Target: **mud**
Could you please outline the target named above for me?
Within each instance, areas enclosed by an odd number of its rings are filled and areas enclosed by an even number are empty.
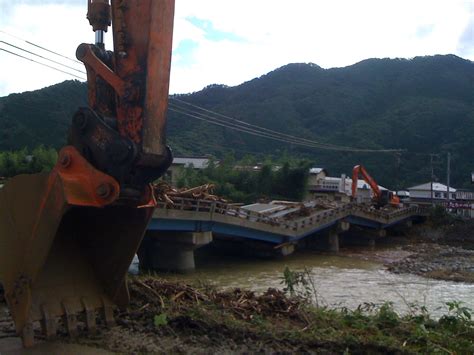
[[[459,247],[455,247],[447,245],[442,245],[434,243],[425,243],[421,244],[413,245],[403,248],[410,254],[401,260],[385,264],[388,270],[395,273],[410,273],[426,277],[445,280],[474,283],[474,250],[469,250]]]
[[[399,274],[408,273],[434,279],[470,283],[474,283],[474,221],[468,220],[466,221],[456,221],[451,224],[440,226],[430,223],[418,226],[412,229],[408,238],[402,238],[400,245],[397,249],[401,250],[398,255],[406,254],[402,259],[387,260],[382,261],[389,271]]]
[[[299,337],[306,329],[314,325],[308,318],[305,307],[307,301],[288,297],[280,290],[270,289],[262,294],[236,289],[229,291],[217,291],[212,288],[193,287],[180,283],[169,282],[152,278],[143,279],[135,278],[129,282],[132,301],[127,311],[117,312],[118,326],[112,329],[103,331],[94,336],[82,337],[73,341],[82,345],[95,346],[119,353],[157,353],[161,354],[176,353],[216,354],[229,353],[309,353],[325,354],[342,353],[349,349],[353,353],[387,353],[387,347],[366,344],[362,352],[359,345],[354,349],[343,341],[324,341],[314,337]],[[266,327],[261,327],[262,322],[266,323]]]
[[[364,260],[382,263],[388,271],[398,274],[412,274],[439,280],[474,283],[474,221],[458,221],[452,225],[438,226],[427,224],[415,227],[407,234],[382,238],[377,241],[377,248],[365,248],[342,250],[341,254],[350,257],[354,257]]]
[[[195,288],[184,284],[168,282],[151,278],[143,279],[133,278],[129,283],[132,300],[127,310],[116,310],[117,326],[110,329],[100,328],[96,334],[81,333],[78,338],[70,338],[64,334],[59,334],[54,342],[45,343],[40,340],[39,344],[24,354],[62,353],[106,354],[111,353],[195,353],[199,354],[236,352],[237,353],[260,352],[292,352],[305,351],[313,345],[297,344],[279,339],[258,335],[253,331],[233,327],[219,319],[219,314],[225,314],[225,319],[229,318],[251,324],[259,317],[273,319],[275,324],[279,322],[289,322],[301,328],[308,326],[303,310],[304,301],[286,297],[282,291],[271,289],[260,295],[250,291],[234,290],[220,293],[212,288]],[[13,324],[6,307],[2,307],[0,318],[0,353],[16,353],[21,350],[21,341],[15,335]],[[163,317],[160,322],[156,320],[157,315]],[[322,349],[329,349],[333,346],[329,344]]]
[[[406,249],[404,246],[395,246],[397,247],[370,249],[365,248],[351,249],[341,250],[339,254],[352,258],[356,258],[361,259],[367,261],[375,262],[383,264],[388,264],[397,262],[402,260],[412,255],[414,252]]]

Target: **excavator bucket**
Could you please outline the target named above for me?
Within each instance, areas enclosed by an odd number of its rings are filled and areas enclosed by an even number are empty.
[[[150,207],[139,208],[118,203],[119,185],[113,178],[95,169],[72,146],[61,149],[57,165],[51,172],[31,175],[19,175],[9,180],[0,191],[0,283],[4,286],[5,297],[15,324],[16,330],[22,337],[25,346],[32,346],[38,320],[46,338],[54,337],[59,326],[63,326],[73,336],[78,330],[78,326],[94,331],[98,315],[109,326],[113,324],[113,305],[125,306],[129,300],[126,278],[128,268],[138,248],[152,212]]]

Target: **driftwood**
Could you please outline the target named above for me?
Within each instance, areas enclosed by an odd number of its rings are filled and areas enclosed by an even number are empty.
[[[170,205],[174,204],[174,199],[179,198],[183,198],[199,200],[216,201],[226,203],[227,201],[221,197],[213,194],[214,184],[206,184],[199,186],[191,188],[182,188],[178,189],[173,187],[167,183],[162,181],[154,185],[155,198],[159,201],[165,202]]]
[[[236,316],[242,319],[251,319],[257,315],[271,316],[273,317],[279,314],[295,318],[304,320],[303,316],[302,307],[306,302],[298,298],[289,298],[280,290],[269,288],[264,294],[259,295],[252,291],[237,289],[225,291],[218,291],[212,288],[204,289],[198,289],[182,283],[175,283],[157,279],[149,278],[140,280],[135,279],[129,280],[129,286],[133,295],[132,300],[132,308],[143,310],[145,308],[155,314],[159,314],[164,306],[163,299],[172,304],[175,309],[187,308],[195,304],[199,304],[203,302],[207,304],[213,304],[217,307],[231,312]]]

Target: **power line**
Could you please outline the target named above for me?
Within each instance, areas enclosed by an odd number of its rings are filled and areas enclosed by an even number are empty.
[[[190,114],[190,117],[198,118],[195,116],[198,115],[203,120],[209,119],[214,121],[206,120],[210,123],[215,123],[214,120],[220,123],[219,125],[229,128],[235,128],[235,129],[256,135],[289,143],[315,148],[319,148],[329,150],[360,152],[394,152],[397,150],[382,150],[362,149],[350,147],[331,145],[305,139],[301,139],[298,137],[287,135],[273,130],[265,129],[264,130],[272,133],[261,132],[261,127],[248,124],[252,127],[244,127],[240,125],[220,119],[181,107],[175,105],[171,102],[172,108],[184,110],[179,112],[183,114]],[[254,127],[258,128],[259,130],[252,128]]]
[[[250,134],[251,135],[258,136],[264,138],[276,140],[281,142],[293,144],[300,145],[312,148],[331,149],[335,148],[329,148],[322,146],[318,146],[300,142],[286,139],[272,135],[267,134],[263,132],[259,132],[255,130],[228,124],[217,121],[214,121],[205,117],[194,114],[189,112],[183,111],[183,109],[178,107],[169,107],[169,110],[175,112],[180,113],[186,116],[190,117],[216,125],[227,128]]]
[[[17,36],[9,33],[3,30],[0,30],[0,32],[5,34],[18,40],[26,42],[28,44],[43,50],[61,57],[69,60],[76,63],[83,64],[83,63],[77,60],[66,56],[51,50],[39,45]]]
[[[263,127],[251,124],[247,122],[236,119],[232,117],[227,116],[214,111],[209,110],[193,104],[186,102],[182,100],[171,97],[170,99],[193,107],[201,110],[224,118],[225,119],[250,127],[251,127],[277,135],[283,137],[291,139],[295,139],[299,141],[304,141],[311,144],[320,144],[328,147],[341,148],[346,148],[352,150],[355,148],[330,144],[328,143],[324,143],[299,137],[294,136],[279,132]],[[218,118],[213,118],[216,119]],[[394,150],[389,150],[392,151]]]
[[[360,152],[365,152],[390,153],[399,152],[402,150],[388,149],[382,149],[378,150],[372,149],[364,149],[323,143],[302,138],[286,134],[244,122],[200,107],[192,104],[186,103],[190,106],[199,108],[204,111],[229,119],[230,120],[225,120],[195,111],[175,104],[170,101],[170,110],[196,118],[217,125],[266,138],[308,147],[329,150],[343,151]],[[173,98],[170,99],[185,103],[184,101]]]
[[[205,140],[207,141],[200,141],[198,145],[190,143],[193,146],[187,147],[187,145],[185,149],[195,149],[197,145],[201,148],[206,148],[211,147],[226,151],[233,153],[240,152],[238,153],[250,154],[256,156],[260,155],[267,156],[277,157],[278,155],[264,151],[260,152],[245,150],[237,148],[230,147],[222,145],[210,143],[209,140]],[[174,139],[170,139],[170,143],[174,141]]]
[[[14,48],[33,55],[43,59],[59,65],[78,72],[84,74],[86,74],[86,72],[80,70],[67,65],[61,63],[43,56],[25,49],[14,45],[5,41],[0,40],[0,43],[2,43]]]
[[[301,141],[287,139],[273,135],[268,134],[263,132],[259,132],[252,129],[237,126],[209,119],[204,116],[193,113],[188,112],[179,107],[169,107],[169,110],[190,117],[209,123],[227,128],[246,133],[252,135],[287,143],[303,146],[311,148],[317,148],[326,150],[330,150],[360,152],[382,152],[380,151],[358,149],[356,148],[351,149],[346,147],[339,147],[327,146],[319,144],[309,143]]]
[[[238,130],[243,132],[254,133],[262,137],[266,137],[271,139],[275,139],[282,140],[286,142],[298,143],[298,141],[293,139],[289,139],[284,137],[280,137],[277,135],[259,131],[255,129],[247,127],[243,127],[234,123],[221,120],[217,118],[184,108],[174,104],[170,102],[170,109],[175,109],[175,112],[179,112],[176,110],[180,110],[179,113],[191,115],[189,116],[197,118],[197,116],[208,122],[212,123],[219,122],[218,126],[219,125],[224,126],[228,128],[234,128]]]
[[[57,68],[44,63],[39,62],[35,60],[7,50],[3,48],[0,48],[0,50],[6,52],[10,54],[24,59],[30,61],[44,66],[49,68],[77,78],[82,80],[86,80],[82,77],[80,77],[76,75]]]

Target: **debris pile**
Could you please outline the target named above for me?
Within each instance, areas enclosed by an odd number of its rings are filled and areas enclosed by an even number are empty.
[[[172,307],[178,312],[200,304],[211,304],[232,313],[236,318],[244,320],[252,320],[255,316],[276,317],[280,316],[297,320],[304,320],[304,316],[301,310],[304,301],[297,298],[289,298],[280,290],[269,288],[265,293],[258,295],[251,291],[236,289],[228,291],[218,291],[212,288],[199,289],[180,283],[174,283],[157,279],[149,278],[147,279],[133,279],[129,281],[132,302],[131,309],[136,310],[129,313],[131,318],[142,318],[144,313],[159,314],[166,308]]]
[[[199,186],[191,188],[182,188],[178,189],[173,187],[166,182],[161,181],[154,185],[154,189],[155,197],[158,201],[165,202],[169,205],[174,205],[177,198],[182,198],[200,200],[212,201],[216,201],[224,203],[228,203],[225,199],[213,194],[214,184],[206,184]]]

